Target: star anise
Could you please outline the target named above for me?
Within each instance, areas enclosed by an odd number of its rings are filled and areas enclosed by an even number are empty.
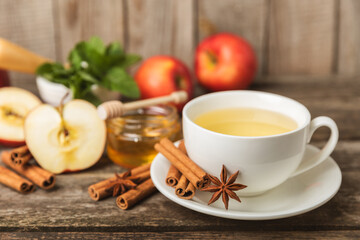
[[[116,179],[110,182],[106,187],[106,191],[108,192],[112,192],[112,194],[114,197],[120,195],[130,189],[132,189],[136,187],[137,186],[133,181],[130,176],[130,171],[128,171],[121,175],[120,175],[116,173],[115,174]]]
[[[228,180],[227,179],[227,171],[224,165],[222,167],[221,176],[220,174],[221,182],[217,177],[210,175],[209,176],[209,180],[215,185],[211,185],[201,190],[205,191],[214,192],[214,193],[211,199],[209,200],[208,205],[212,204],[214,202],[219,199],[219,198],[222,193],[222,200],[224,204],[226,209],[228,209],[229,196],[239,202],[241,202],[241,201],[234,191],[237,191],[246,188],[247,186],[242,184],[234,183],[239,173],[239,171],[238,171],[230,176]]]

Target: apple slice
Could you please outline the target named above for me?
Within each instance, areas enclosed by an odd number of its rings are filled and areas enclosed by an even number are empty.
[[[14,87],[4,87],[0,89],[0,144],[11,147],[19,146],[25,144],[24,133],[24,120],[29,111],[41,104],[40,99],[30,92],[26,90]]]
[[[83,100],[73,100],[64,105],[64,107],[58,109],[46,104],[41,105],[30,112],[25,121],[25,134],[26,144],[39,165],[45,169],[54,173],[71,172],[83,170],[95,164],[100,158],[104,150],[106,138],[106,129],[105,122],[99,118],[96,108],[91,104]]]

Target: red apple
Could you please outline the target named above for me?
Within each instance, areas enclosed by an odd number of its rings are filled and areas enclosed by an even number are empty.
[[[246,89],[250,84],[256,73],[257,66],[255,54],[250,44],[242,38],[232,34],[226,33],[221,33],[209,37],[203,40],[198,46],[196,50],[195,63],[195,67],[196,77],[202,85],[210,90],[215,91]]]
[[[155,56],[148,59],[140,66],[135,75],[135,80],[140,90],[142,100],[143,99],[157,97],[172,94],[170,93],[180,90],[185,90],[188,94],[188,99],[190,99],[193,91],[193,87],[190,74],[188,68],[179,60],[175,58],[168,56]],[[177,106],[180,111],[184,104],[184,103]]]
[[[10,85],[9,77],[7,71],[0,69],[0,87],[5,87]]]

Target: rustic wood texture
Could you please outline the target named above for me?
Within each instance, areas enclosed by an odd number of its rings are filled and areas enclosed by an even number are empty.
[[[268,72],[273,75],[292,74],[326,75],[332,72],[335,44],[335,19],[335,0],[306,0],[298,1],[276,0],[271,2],[270,7],[269,20],[270,24],[269,29],[269,39]]]
[[[127,24],[126,45],[128,51],[140,54],[144,59],[156,55],[172,55],[184,61],[188,67],[192,68],[193,58],[193,50],[195,45],[193,0],[185,0],[179,1],[149,0],[145,1],[139,0],[126,0],[126,12]]]
[[[163,232],[180,231],[231,231],[235,229],[239,231],[257,231],[261,225],[262,231],[269,231],[280,230],[284,231],[339,230],[357,230],[360,225],[360,211],[359,207],[360,189],[360,181],[358,177],[359,170],[343,171],[343,181],[341,189],[334,198],[323,206],[308,213],[289,218],[269,221],[242,221],[219,218],[199,213],[180,206],[158,193],[143,201],[133,209],[125,211],[118,209],[115,203],[115,197],[96,202],[90,199],[87,192],[87,186],[113,174],[109,173],[101,173],[99,169],[92,173],[88,172],[58,176],[57,188],[52,191],[47,192],[37,189],[34,193],[27,195],[22,195],[12,190],[1,186],[0,211],[1,216],[0,231],[85,231],[102,231],[106,230],[128,232],[135,231],[139,232],[144,231]]]
[[[243,37],[251,43],[255,50],[258,62],[258,75],[263,74],[263,69],[266,52],[265,49],[266,37],[268,6],[267,1],[261,0],[224,0],[220,1],[216,0],[200,0],[198,3],[198,40],[200,41],[213,34],[221,32],[228,32],[237,34]]]
[[[40,55],[51,59],[55,58],[54,28],[52,10],[53,1],[31,0],[5,1],[0,1],[0,36],[13,42]],[[36,91],[35,78],[33,75],[12,72],[10,77],[12,85],[17,86],[24,86],[29,90]]]
[[[92,36],[100,36],[106,43],[117,40],[124,44],[124,26],[123,1],[113,0],[108,0],[104,3],[99,4],[99,1],[93,0],[84,0],[80,1],[74,0],[56,0],[54,10],[54,17],[56,32],[55,38],[57,53],[57,60],[61,62],[65,62],[69,52],[74,46],[78,42],[82,40],[87,40]]]
[[[0,231],[7,232],[3,234],[5,239],[9,239],[22,237],[26,233],[12,233],[10,232],[28,231],[31,237],[65,238],[70,236],[71,232],[81,232],[78,237],[94,239],[102,237],[138,238],[153,239],[170,239],[174,238],[189,239],[196,238],[213,239],[217,237],[224,239],[245,238],[253,239],[286,238],[290,239],[297,238],[335,239],[344,238],[355,239],[359,237],[360,221],[360,180],[359,176],[360,166],[360,134],[358,125],[359,101],[358,90],[360,85],[358,81],[350,81],[351,85],[344,79],[344,84],[338,84],[330,85],[326,83],[308,84],[283,83],[279,84],[260,84],[252,88],[282,94],[296,99],[308,106],[314,117],[323,114],[334,118],[340,129],[340,141],[332,155],[342,170],[343,178],[341,188],[334,198],[324,205],[310,212],[289,218],[267,221],[240,221],[219,218],[198,213],[178,205],[158,193],[142,202],[131,210],[123,211],[117,208],[115,204],[115,197],[96,202],[90,199],[87,192],[87,187],[96,182],[111,176],[116,171],[124,171],[119,167],[114,165],[105,158],[95,166],[88,170],[78,173],[65,174],[57,176],[57,187],[49,192],[37,189],[35,193],[25,196],[0,185]],[[313,143],[318,146],[322,146],[327,138],[326,133],[316,132]]]
[[[251,231],[239,231],[235,230],[230,232],[198,231],[182,233],[176,232],[161,232],[157,233],[151,232],[121,232],[123,233],[115,232],[88,232],[84,233],[72,232],[12,232],[6,232],[1,235],[3,240],[23,238],[40,239],[94,239],[92,240],[99,239],[140,239],[144,240],[173,239],[191,240],[196,239],[212,240],[217,239],[287,239],[291,240],[294,239],[317,239],[321,240],[338,239],[356,239],[360,238],[360,231],[317,231],[313,232],[293,231],[266,232],[258,231],[255,233]]]
[[[339,38],[339,50],[338,67],[338,71],[340,74],[344,74],[352,76],[360,74],[360,31],[359,27],[360,23],[360,18],[359,14],[360,10],[360,1],[354,0],[340,0],[340,10],[339,17],[340,15]]]
[[[167,54],[180,58],[192,69],[195,46],[205,37],[218,32],[231,32],[242,36],[252,44],[256,52],[259,64],[257,82],[268,80],[267,76],[286,76],[306,75],[319,76],[320,80],[329,81],[337,75],[355,76],[359,74],[360,58],[360,32],[357,26],[360,18],[356,15],[360,5],[357,0],[308,0],[298,1],[276,0],[269,1],[261,0],[186,0],[182,1],[166,0],[109,0],[104,4],[94,0],[55,0],[43,2],[39,0],[19,1],[3,0],[0,4],[0,35],[43,56],[62,62],[66,61],[68,53],[75,43],[95,35],[102,37],[107,42],[117,40],[123,43],[128,51],[141,54],[144,59],[154,55]],[[33,75],[11,73],[12,81],[15,86],[21,86],[36,93]],[[300,81],[292,76],[291,80]]]

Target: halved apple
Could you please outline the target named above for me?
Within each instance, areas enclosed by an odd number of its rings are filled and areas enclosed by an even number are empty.
[[[26,90],[20,88],[12,87],[4,87],[0,89],[0,144],[11,147],[19,146],[25,144],[24,133],[24,120],[29,111],[41,104],[40,99],[30,92]]]
[[[83,100],[73,100],[64,105],[63,108],[56,108],[47,104],[43,104],[31,111],[25,121],[25,137],[27,146],[40,166],[49,171],[56,173],[79,171],[87,168],[95,164],[100,158],[104,150],[106,138],[106,129],[105,122],[98,117],[96,108],[91,104]]]

